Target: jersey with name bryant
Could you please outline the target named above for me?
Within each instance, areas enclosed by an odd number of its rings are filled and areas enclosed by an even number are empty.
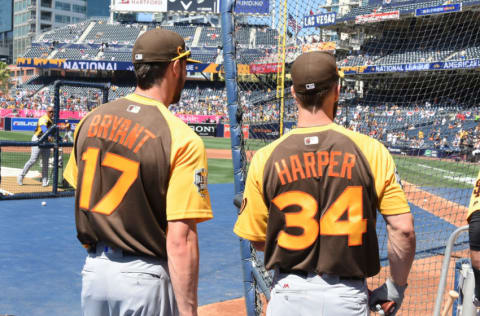
[[[74,150],[64,174],[65,178],[77,189],[75,201],[76,224],[79,241],[85,245],[94,245],[100,241],[134,254],[166,258],[166,238],[167,222],[173,220],[194,219],[198,222],[213,218],[207,186],[207,162],[205,150],[202,140],[184,123],[169,112],[160,102],[135,94],[126,97],[103,105],[87,115],[76,130]]]
[[[234,229],[237,235],[253,241],[265,241],[265,261],[267,269],[278,268],[284,271],[299,270],[309,272],[328,273],[346,277],[368,277],[377,274],[380,268],[378,243],[376,232],[376,214],[377,208],[384,216],[410,212],[403,190],[397,179],[394,161],[385,147],[377,141],[358,133],[352,132],[333,123],[323,126],[295,129],[257,152],[252,160],[248,174],[242,209]]]

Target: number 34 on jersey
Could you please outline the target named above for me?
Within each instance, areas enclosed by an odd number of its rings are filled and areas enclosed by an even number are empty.
[[[291,191],[285,192],[275,197],[272,201],[281,211],[285,211],[289,206],[300,206],[300,211],[293,213],[285,213],[285,224],[287,228],[292,227],[299,227],[304,231],[299,235],[294,235],[290,234],[285,231],[281,231],[278,237],[278,245],[283,248],[291,250],[303,250],[311,246],[317,239],[319,235],[328,236],[348,236],[348,246],[361,246],[363,234],[367,233],[367,219],[363,219],[363,203],[362,199],[363,187],[359,186],[348,186],[337,199],[336,201],[332,203],[321,217],[319,221],[315,219],[318,211],[318,201],[311,195],[302,191]],[[345,220],[340,219],[346,211],[349,219]]]

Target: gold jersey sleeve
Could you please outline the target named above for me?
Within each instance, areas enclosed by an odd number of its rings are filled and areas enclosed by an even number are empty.
[[[371,171],[375,182],[375,186],[378,198],[378,203],[377,207],[381,214],[386,215],[396,215],[411,212],[404,192],[400,183],[400,178],[397,172],[395,163],[392,156],[384,145],[374,139],[362,134],[352,132],[336,125],[335,129],[349,137],[359,148],[370,164]]]
[[[78,168],[76,160],[75,146],[77,138],[78,130],[79,132],[80,128],[85,120],[92,112],[91,112],[85,116],[79,123],[76,128],[74,132],[74,146],[69,158],[68,162],[64,170],[63,175],[64,179],[74,188],[76,189],[77,187]]]
[[[34,133],[36,136],[40,136],[42,133],[42,131],[41,126],[45,126],[47,128],[53,124],[53,122],[48,115],[44,115],[40,117],[37,123],[37,126]]]
[[[206,151],[203,142],[200,137],[193,132],[186,124],[169,112],[167,108],[161,103],[136,95],[128,95],[127,99],[147,105],[156,106],[166,119],[172,134],[172,144],[170,162],[171,167],[169,185],[167,193],[167,208],[166,212],[168,221],[186,219],[196,219],[198,223],[213,218],[209,193],[207,187],[208,169]],[[78,170],[74,146],[64,173],[64,177],[75,189],[77,184],[77,176]],[[86,116],[78,125],[74,135],[75,142],[77,138],[77,133],[86,118]]]
[[[480,173],[479,171],[471,196],[467,215],[467,221],[469,220],[471,215],[475,212],[480,210]]]
[[[265,163],[274,147],[272,146],[268,146],[257,151],[251,161],[247,177],[242,206],[234,228],[234,233],[238,235],[239,237],[253,241],[265,241],[266,235],[269,211],[264,199],[263,184],[263,176]]]
[[[152,103],[150,100],[135,95],[130,99],[146,104],[155,105],[163,115],[169,126],[172,140],[170,160],[170,177],[166,202],[167,208],[166,213],[168,221],[187,219],[196,219],[197,223],[213,218],[209,194],[207,186],[208,182],[208,169],[206,151],[202,140],[191,128],[178,118],[171,113],[164,105]]]

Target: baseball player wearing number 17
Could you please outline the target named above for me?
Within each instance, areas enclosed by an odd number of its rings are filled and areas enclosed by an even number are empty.
[[[369,315],[369,306],[374,306],[383,301],[395,301],[395,314],[401,306],[415,252],[415,236],[412,215],[395,171],[395,164],[387,149],[374,139],[348,130],[333,123],[336,112],[339,95],[339,74],[333,54],[319,52],[311,52],[299,55],[292,67],[291,74],[293,82],[292,93],[298,107],[298,127],[269,145],[257,151],[250,164],[242,206],[234,231],[238,236],[250,240],[257,250],[265,251],[264,258],[266,268],[276,270],[267,315],[281,316],[336,315]],[[388,254],[391,274],[384,284],[373,291],[369,301],[365,278],[376,275],[380,270],[378,242],[376,232],[376,212],[378,208],[387,223],[388,241]]]
[[[64,176],[76,189],[75,208],[77,237],[89,252],[82,272],[82,308],[84,316],[136,315],[141,316],[196,316],[199,260],[198,240],[196,224],[213,218],[207,186],[207,160],[203,141],[187,125],[168,111],[168,105],[179,101],[186,78],[190,52],[186,50],[184,40],[176,32],[160,29],[153,29],[142,34],[137,40],[133,49],[133,60],[138,87],[133,94],[98,107],[81,121],[74,134],[74,150],[71,155]]]

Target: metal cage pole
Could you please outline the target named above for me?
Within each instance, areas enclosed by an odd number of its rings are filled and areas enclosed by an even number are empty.
[[[441,274],[437,294],[434,309],[433,316],[440,316],[441,307],[445,290],[448,273],[452,251],[456,240],[461,233],[468,230],[469,226],[465,225],[456,229],[450,236],[447,242],[446,248],[441,270]]]
[[[234,174],[235,195],[243,194],[245,183],[245,164],[242,131],[242,111],[238,103],[237,68],[235,60],[235,48],[233,36],[234,28],[234,17],[233,15],[235,0],[221,0],[220,5],[224,62],[225,77],[230,128],[230,133]],[[255,301],[256,297],[255,292],[255,285],[252,268],[251,246],[249,241],[240,238],[240,245],[241,259],[244,282],[244,286],[247,315],[252,316],[256,315]]]

